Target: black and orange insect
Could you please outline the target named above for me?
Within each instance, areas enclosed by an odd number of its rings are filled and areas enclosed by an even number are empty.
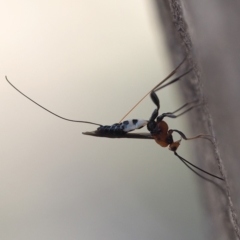
[[[191,140],[199,138],[207,139],[211,141],[211,136],[202,134],[191,138],[187,138],[184,133],[178,130],[174,129],[169,129],[168,124],[164,120],[164,118],[176,118],[184,114],[194,108],[202,104],[197,101],[190,102],[185,104],[173,112],[162,113],[159,116],[160,102],[156,92],[163,88],[180,80],[187,74],[193,69],[191,69],[167,83],[165,83],[169,78],[173,76],[184,62],[186,57],[167,77],[158,84],[139,101],[119,122],[112,125],[103,125],[87,121],[74,120],[65,118],[58,115],[47,109],[30,98],[23,93],[18,89],[6,78],[7,82],[16,90],[25,97],[40,107],[52,114],[62,119],[69,121],[90,124],[99,126],[96,130],[89,132],[84,132],[82,134],[96,137],[119,138],[149,139],[154,140],[162,147],[167,147],[189,168],[196,173],[189,165],[190,165],[198,170],[207,174],[217,179],[224,180],[223,178],[219,177],[208,172],[194,165],[182,157],[177,153],[177,150],[180,145],[182,139],[187,140]],[[135,119],[127,120],[123,121],[128,114],[149,94],[150,94],[151,99],[156,106],[156,108],[153,112],[149,120]],[[142,128],[147,125],[148,133],[130,133],[133,131]],[[180,139],[176,141],[173,140],[173,133],[176,133],[180,135]]]

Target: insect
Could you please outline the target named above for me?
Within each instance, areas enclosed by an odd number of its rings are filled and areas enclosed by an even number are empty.
[[[176,110],[172,112],[163,113],[159,115],[160,106],[160,102],[156,92],[163,88],[172,84],[182,79],[185,75],[189,73],[192,69],[189,70],[177,77],[167,83],[164,83],[171,77],[174,75],[184,62],[186,59],[185,57],[184,60],[164,79],[159,83],[144,96],[119,122],[112,125],[103,125],[87,121],[74,120],[65,118],[58,115],[47,109],[33,100],[18,89],[5,77],[8,83],[16,90],[25,97],[43,109],[52,114],[64,120],[75,122],[97,125],[99,127],[95,130],[90,132],[84,132],[82,134],[96,137],[119,138],[147,139],[153,140],[162,147],[168,147],[170,151],[172,151],[186,166],[199,175],[196,171],[191,168],[192,167],[213,177],[224,181],[224,179],[208,172],[202,169],[191,163],[182,157],[177,153],[177,150],[180,145],[182,139],[187,140],[191,140],[199,138],[207,139],[211,141],[211,136],[202,134],[191,138],[187,138],[184,133],[178,130],[174,129],[169,129],[168,124],[164,120],[164,118],[176,118],[184,114],[194,108],[202,104],[196,101],[190,102],[185,104]],[[123,121],[128,114],[145,98],[150,94],[153,103],[155,104],[156,108],[153,112],[149,120],[137,119],[127,120]],[[145,127],[146,126],[149,132],[147,133],[132,133],[132,131]],[[176,133],[180,135],[180,139],[176,141],[173,140],[173,133]]]

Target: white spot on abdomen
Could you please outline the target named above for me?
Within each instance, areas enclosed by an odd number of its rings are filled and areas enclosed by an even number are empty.
[[[127,120],[121,123],[124,127],[123,130],[125,132],[129,132],[134,130],[139,129],[145,126],[146,124],[147,126],[148,121],[140,119],[130,119],[132,120]]]

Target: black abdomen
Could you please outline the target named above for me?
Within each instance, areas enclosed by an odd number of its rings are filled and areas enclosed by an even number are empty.
[[[116,123],[110,126],[106,125],[105,126],[101,126],[96,130],[99,131],[100,133],[107,134],[113,134],[118,135],[125,134],[131,131],[133,131],[137,129],[139,129],[145,126],[148,122],[148,121],[140,119],[132,119],[130,120],[126,120],[120,123]]]
[[[97,130],[98,131],[102,133],[117,134],[126,134],[126,132],[124,130],[124,125],[122,123],[118,124],[120,123],[116,123],[110,126],[108,125],[98,127]]]

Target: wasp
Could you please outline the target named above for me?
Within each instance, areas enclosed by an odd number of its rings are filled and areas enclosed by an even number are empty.
[[[224,179],[220,177],[210,173],[200,168],[188,161],[182,157],[176,152],[179,147],[182,139],[187,140],[191,140],[201,138],[211,141],[211,135],[205,135],[201,134],[191,138],[187,138],[184,133],[178,130],[174,129],[169,129],[168,125],[164,119],[167,118],[176,118],[186,113],[192,109],[201,105],[198,101],[189,102],[185,104],[173,112],[169,112],[163,113],[159,115],[160,106],[160,102],[156,92],[182,79],[187,74],[193,70],[191,69],[187,71],[181,75],[168,82],[167,81],[175,74],[185,61],[186,56],[183,61],[164,79],[148,92],[119,122],[111,125],[103,125],[87,121],[75,120],[69,119],[58,115],[44,107],[26,95],[17,88],[5,77],[8,83],[17,91],[22,95],[41,108],[57,117],[67,121],[96,125],[99,127],[95,130],[90,132],[83,132],[84,135],[92,136],[96,137],[119,138],[147,139],[153,140],[162,147],[168,147],[170,151],[172,151],[186,166],[199,175],[197,172],[190,167],[191,166],[200,171],[213,177],[224,181]],[[135,119],[127,120],[123,121],[128,114],[145,98],[148,96],[149,94],[151,99],[154,104],[155,104],[156,108],[148,120],[140,119]],[[132,133],[132,131],[142,128],[146,126],[149,133]],[[173,137],[173,133],[178,133],[181,139],[174,141]]]

